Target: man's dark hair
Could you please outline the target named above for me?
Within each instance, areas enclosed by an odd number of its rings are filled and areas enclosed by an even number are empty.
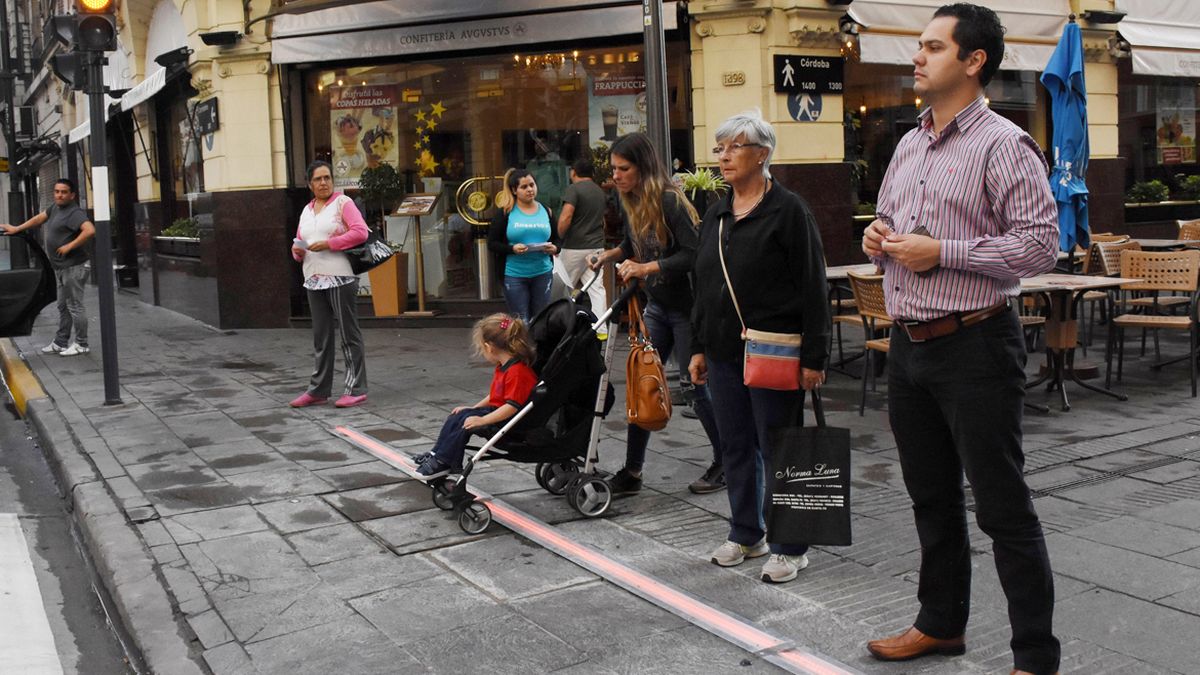
[[[591,160],[582,158],[576,160],[572,165],[572,169],[579,178],[594,178],[594,168]]]
[[[970,54],[977,50],[983,50],[986,54],[986,61],[980,72],[979,80],[981,86],[986,86],[998,70],[1004,55],[1004,29],[997,14],[987,7],[966,3],[956,3],[940,7],[934,14],[934,18],[948,16],[958,19],[951,36],[959,46],[957,57],[960,61],[967,59]]]
[[[62,184],[66,186],[72,194],[78,194],[77,188],[75,184],[71,179],[65,178],[57,178],[54,183],[55,185]]]

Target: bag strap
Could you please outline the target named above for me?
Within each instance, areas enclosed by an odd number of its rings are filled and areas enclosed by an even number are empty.
[[[726,282],[726,286],[732,300],[742,328],[742,334],[744,338],[747,329],[735,294],[732,285],[727,269],[723,253],[723,230],[726,218],[722,217],[719,226],[717,246],[722,269]]]
[[[644,341],[647,334],[642,315],[642,311],[638,297],[635,292],[630,298],[628,303],[629,319],[629,336],[631,342],[642,340]]]
[[[816,422],[818,427],[826,427],[826,422],[823,410],[823,405],[821,396],[818,389],[814,389],[807,393],[810,393],[812,400],[812,405]]]

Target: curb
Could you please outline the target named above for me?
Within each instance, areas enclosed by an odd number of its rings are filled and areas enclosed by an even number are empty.
[[[85,453],[65,418],[24,361],[12,341],[0,339],[0,357],[5,378],[22,415],[28,419],[46,458],[58,481],[59,488],[106,592],[112,600],[123,627],[132,639],[135,659],[145,664],[148,672],[187,675],[203,675],[210,671],[200,665],[198,640],[179,612],[161,577],[155,559],[108,486]]]

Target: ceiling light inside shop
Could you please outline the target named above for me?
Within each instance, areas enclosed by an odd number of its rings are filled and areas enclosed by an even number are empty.
[[[864,105],[860,105],[859,110],[860,114],[865,114],[867,111],[867,107]]]
[[[917,97],[915,100],[915,105],[918,107],[920,107],[922,102],[921,98]]]
[[[344,85],[344,81],[342,79],[338,79],[337,82],[338,86],[342,86]]]

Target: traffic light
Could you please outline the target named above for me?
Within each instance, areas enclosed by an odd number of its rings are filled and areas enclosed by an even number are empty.
[[[115,51],[117,47],[117,29],[115,21],[114,0],[77,0],[77,19],[75,39],[75,50],[87,52],[100,52]]]
[[[71,52],[56,54],[51,61],[51,69],[58,78],[73,89],[81,91],[87,88],[87,68],[84,54]]]

